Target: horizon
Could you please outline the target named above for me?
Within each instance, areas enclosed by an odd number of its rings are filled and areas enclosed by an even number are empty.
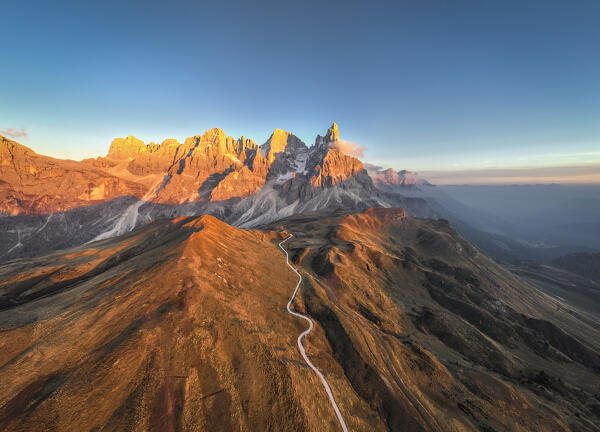
[[[594,54],[600,37],[600,4],[590,1],[571,6],[555,1],[509,2],[491,5],[469,0],[451,4],[441,1],[418,5],[381,2],[348,8],[342,3],[287,5],[266,1],[251,5],[241,2],[233,7],[214,4],[206,6],[183,2],[168,7],[158,2],[145,2],[138,8],[122,8],[115,4],[87,5],[66,1],[63,8],[34,1],[37,13],[18,3],[1,7],[5,20],[0,35],[7,43],[4,53],[9,65],[0,71],[0,132],[44,155],[77,160],[104,155],[112,138],[131,134],[146,142],[175,137],[179,141],[216,125],[233,137],[248,136],[261,145],[275,127],[290,131],[310,145],[333,119],[341,125],[341,137],[365,149],[363,160],[373,164],[426,173],[443,179],[445,173],[465,173],[461,178],[470,181],[517,181],[600,182],[600,59]],[[576,172],[555,177],[541,175],[539,170],[573,168]],[[497,177],[497,170],[520,170],[519,175]],[[489,173],[475,178],[473,171],[484,169]]]

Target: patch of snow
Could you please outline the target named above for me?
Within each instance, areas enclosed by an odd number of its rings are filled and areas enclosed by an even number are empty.
[[[308,158],[308,153],[309,152],[306,151],[298,153],[294,162],[294,171],[297,173],[301,173],[305,174],[306,172],[306,165]]]
[[[19,241],[6,252],[5,255],[7,255],[15,249],[19,247],[21,247],[23,246],[21,242]]]
[[[55,213],[52,213],[48,215],[45,222],[40,228],[35,231],[35,233],[39,233],[40,232],[47,226],[49,222],[52,218],[54,214]]]
[[[151,199],[156,196],[163,183],[163,179],[159,179],[141,199],[129,206],[119,218],[113,227],[109,230],[98,235],[87,243],[105,239],[121,235],[127,233],[135,228],[139,214],[139,208]]]
[[[284,174],[279,175],[276,179],[275,182],[278,184],[283,183],[292,178],[294,173],[295,172],[291,171]]]
[[[229,158],[235,162],[241,164],[241,162],[235,155],[228,153],[226,153],[225,156]]]

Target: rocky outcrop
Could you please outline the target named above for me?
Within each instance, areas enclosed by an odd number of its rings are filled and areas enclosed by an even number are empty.
[[[261,155],[255,142],[250,139],[243,137],[238,139],[228,136],[221,129],[215,128],[207,131],[202,135],[189,138],[180,146],[173,162],[167,172],[169,180],[157,195],[156,201],[164,203],[187,202],[203,196],[214,188],[219,187],[212,195],[212,199],[227,200],[233,198],[243,198],[255,192],[265,183],[268,170],[268,164]],[[218,187],[221,181],[226,181],[224,185]]]
[[[367,175],[362,163],[358,159],[346,155],[335,149],[329,149],[323,158],[322,163],[316,165],[310,179],[310,185],[317,187],[323,187],[332,186],[361,175]]]
[[[331,143],[335,142],[339,140],[339,129],[338,125],[334,122],[325,135],[325,136],[318,135],[315,142],[315,147],[326,147]]]
[[[265,157],[269,163],[273,163],[278,155],[286,151],[290,153],[294,152],[300,149],[305,149],[306,145],[298,138],[295,135],[280,129],[275,129],[274,131],[265,144],[260,147],[261,152]]]
[[[260,154],[264,156],[268,165],[268,179],[275,179],[279,181],[284,181],[291,178],[292,174],[300,173],[304,172],[309,150],[305,143],[293,134],[280,129],[276,129],[269,138],[266,143],[260,146]]]
[[[141,184],[113,175],[90,164],[66,160],[61,160],[39,155],[29,148],[0,136],[0,212],[11,215],[22,214],[44,214],[71,209],[76,207],[88,205],[126,195],[143,196],[145,187]]]
[[[140,154],[149,153],[153,146],[146,145],[140,140],[131,135],[125,138],[115,138],[112,142],[107,157],[120,160],[138,157]]]
[[[215,186],[211,193],[211,201],[224,201],[236,197],[244,198],[255,193],[257,191],[265,184],[265,178],[255,174],[245,165],[238,170],[232,170]]]
[[[127,161],[126,167],[128,171],[137,176],[146,176],[152,174],[158,174],[166,172],[172,164],[180,146],[179,142],[174,139],[168,139],[159,144],[152,143],[146,144],[142,141],[130,135],[126,138],[117,138],[112,142],[108,153],[105,160],[116,162]]]

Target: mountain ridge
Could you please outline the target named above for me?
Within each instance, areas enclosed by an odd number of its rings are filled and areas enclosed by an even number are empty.
[[[209,215],[159,219],[125,234],[69,249],[0,263],[0,378],[5,389],[0,396],[0,429],[5,430],[270,430],[340,430],[334,414],[315,373],[301,360],[296,338],[307,326],[284,309],[298,281],[277,244],[292,233],[286,245],[291,261],[304,278],[293,309],[312,318],[314,329],[304,341],[308,357],[326,377],[350,431],[446,431],[509,430],[598,431],[600,403],[596,394],[600,361],[599,326],[576,309],[564,307],[500,267],[441,220],[411,218],[403,209],[378,207],[348,214],[296,214],[257,231],[237,228]]]
[[[334,122],[323,136],[318,135],[310,147],[292,133],[277,128],[262,146],[245,137],[233,138],[218,128],[209,129],[202,134],[187,138],[183,143],[168,138],[160,144],[146,143],[132,136],[113,139],[106,156],[77,162],[46,158],[12,141],[10,145],[21,150],[16,160],[7,150],[2,153],[0,180],[0,227],[7,227],[0,235],[0,255],[6,258],[29,255],[123,234],[141,225],[160,218],[211,214],[235,226],[250,228],[298,213],[326,210],[348,209],[359,210],[375,206],[387,207],[401,205],[414,215],[434,215],[423,202],[385,193],[376,188],[363,163],[357,158],[342,152],[336,145],[339,139],[339,126]],[[36,174],[33,178],[25,171],[33,165]],[[31,177],[29,184],[20,181],[27,176]],[[2,149],[9,149],[3,140]]]

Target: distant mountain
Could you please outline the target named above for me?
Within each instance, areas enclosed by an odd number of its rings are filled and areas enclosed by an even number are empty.
[[[159,218],[211,214],[235,226],[252,227],[295,214],[316,210],[363,209],[374,206],[402,205],[413,215],[431,215],[423,201],[388,195],[376,188],[360,160],[341,151],[335,145],[339,138],[339,127],[334,123],[323,136],[318,136],[310,148],[293,134],[277,128],[262,147],[246,137],[236,139],[215,128],[181,142],[169,138],[160,144],[146,143],[132,136],[113,140],[107,155],[79,162],[54,159],[39,155],[28,148],[5,138],[0,142],[0,212],[6,216],[0,218],[0,256],[11,257],[30,255],[49,250],[67,247],[124,234],[138,226]]]
[[[428,186],[433,186],[428,181],[422,178],[417,174],[407,170],[395,171],[391,168],[383,170],[378,167],[370,166],[368,171],[376,187],[385,191],[393,192],[400,189],[406,188]]]

